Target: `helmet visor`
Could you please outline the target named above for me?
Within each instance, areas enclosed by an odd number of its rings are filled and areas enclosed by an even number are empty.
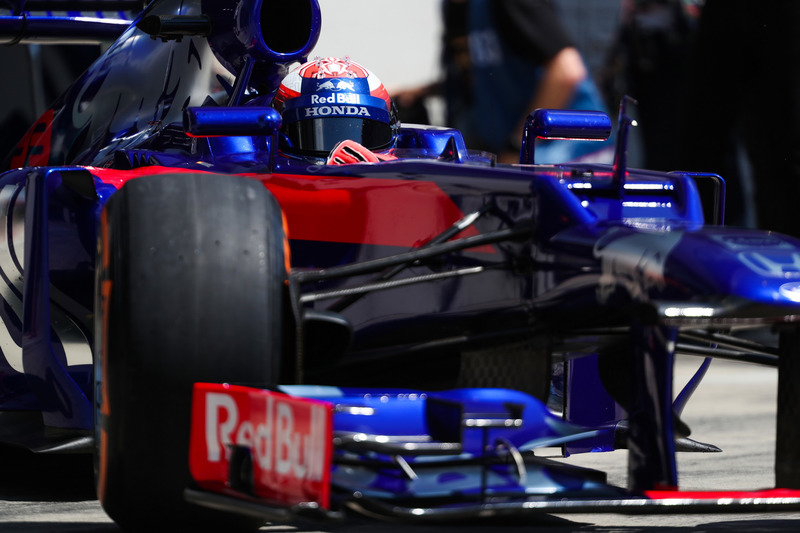
[[[353,140],[372,150],[382,150],[390,147],[393,141],[393,130],[389,124],[373,120],[354,117],[327,117],[323,118],[314,118],[296,121],[285,125],[284,132],[293,151],[305,154],[320,156],[325,156],[340,142],[344,140]]]

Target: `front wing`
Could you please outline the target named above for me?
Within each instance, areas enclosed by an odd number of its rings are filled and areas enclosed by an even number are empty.
[[[429,521],[537,513],[614,513],[629,514],[800,511],[800,490],[778,488],[749,491],[702,491],[652,490],[636,492],[607,484],[605,473],[537,456],[535,450],[566,445],[614,428],[589,428],[566,422],[549,412],[541,402],[519,391],[500,389],[466,389],[438,392],[299,386],[282,387],[280,392],[223,384],[195,384],[190,449],[190,469],[196,485],[184,491],[188,502],[274,521],[298,518],[340,519],[346,509],[381,518]]]

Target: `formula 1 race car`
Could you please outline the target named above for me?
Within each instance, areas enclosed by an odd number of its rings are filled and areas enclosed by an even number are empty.
[[[288,68],[309,58],[322,26],[317,0],[155,0],[129,22],[69,12],[129,9],[137,2],[63,2],[66,16],[43,12],[62,2],[18,1],[0,21],[0,40],[20,44],[117,39],[36,122],[8,156],[0,181],[0,295],[0,440],[42,453],[95,453],[98,496],[106,512],[126,530],[151,530],[152,520],[200,529],[255,529],[265,520],[343,517],[349,509],[384,518],[418,520],[540,512],[684,512],[800,509],[800,364],[800,240],[773,233],[724,226],[724,181],[710,174],[632,170],[626,166],[627,110],[621,106],[614,165],[592,163],[534,164],[539,139],[607,139],[613,124],[604,112],[537,110],[527,119],[519,165],[497,164],[491,154],[470,151],[456,129],[397,123],[369,73],[340,76],[354,65],[325,59]],[[713,451],[716,447],[690,439],[680,412],[708,366],[709,357],[731,358],[779,367],[776,489],[753,492],[683,493],[678,488],[675,451]],[[540,448],[560,448],[566,454],[628,448],[629,487],[611,486],[602,472],[536,456]],[[334,134],[325,118],[338,118],[366,151],[343,147],[344,166],[309,148],[313,142]],[[676,352],[700,356],[700,370],[676,397],[672,369]],[[777,347],[740,335],[742,329],[769,326],[779,333]]]

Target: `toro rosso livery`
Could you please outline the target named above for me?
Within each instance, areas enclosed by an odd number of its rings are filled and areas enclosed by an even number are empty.
[[[347,58],[309,58],[322,26],[318,2],[156,0],[127,22],[98,2],[65,3],[66,17],[34,2],[20,2],[0,19],[0,33],[7,42],[34,43],[117,39],[32,126],[6,158],[0,181],[0,440],[42,452],[94,452],[98,494],[105,511],[126,530],[150,529],[154,517],[197,528],[256,529],[264,520],[343,517],[346,510],[416,520],[558,511],[677,512],[800,509],[799,368],[800,242],[785,235],[723,226],[724,184],[716,175],[627,169],[627,101],[621,107],[615,147],[605,145],[613,126],[601,111],[536,110],[526,122],[519,165],[497,165],[492,154],[470,151],[457,130],[399,123],[390,96],[372,71]],[[712,356],[778,366],[780,381],[775,488],[751,492],[680,492],[675,453],[719,450],[691,438],[680,413],[708,367]],[[629,487],[609,486],[604,473],[536,456],[540,448],[560,448],[565,454],[628,448]],[[613,151],[613,164],[577,162],[535,165],[539,138],[586,144]],[[672,366],[677,352],[700,356],[695,377],[673,395]],[[740,329],[767,326],[779,331],[778,346],[760,345],[739,335]],[[113,9],[138,9],[134,3],[111,2]],[[92,9],[92,19],[69,10]]]

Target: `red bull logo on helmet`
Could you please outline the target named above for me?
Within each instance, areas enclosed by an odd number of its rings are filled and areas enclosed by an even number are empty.
[[[364,105],[380,106],[388,112],[392,109],[391,100],[385,88],[378,78],[369,70],[347,58],[318,58],[300,66],[289,72],[282,81],[275,99],[276,108],[282,110],[285,106],[289,108],[298,106],[293,100],[313,94],[325,93],[328,98],[330,93],[345,94],[354,94],[362,97],[370,96],[377,99],[375,103],[367,104],[363,99],[359,104]],[[325,102],[325,104],[352,104],[356,102],[337,101],[335,102]]]
[[[321,95],[311,95],[310,102],[312,105],[337,104],[357,104],[361,103],[360,99],[358,94],[350,93],[333,93],[335,94]]]

